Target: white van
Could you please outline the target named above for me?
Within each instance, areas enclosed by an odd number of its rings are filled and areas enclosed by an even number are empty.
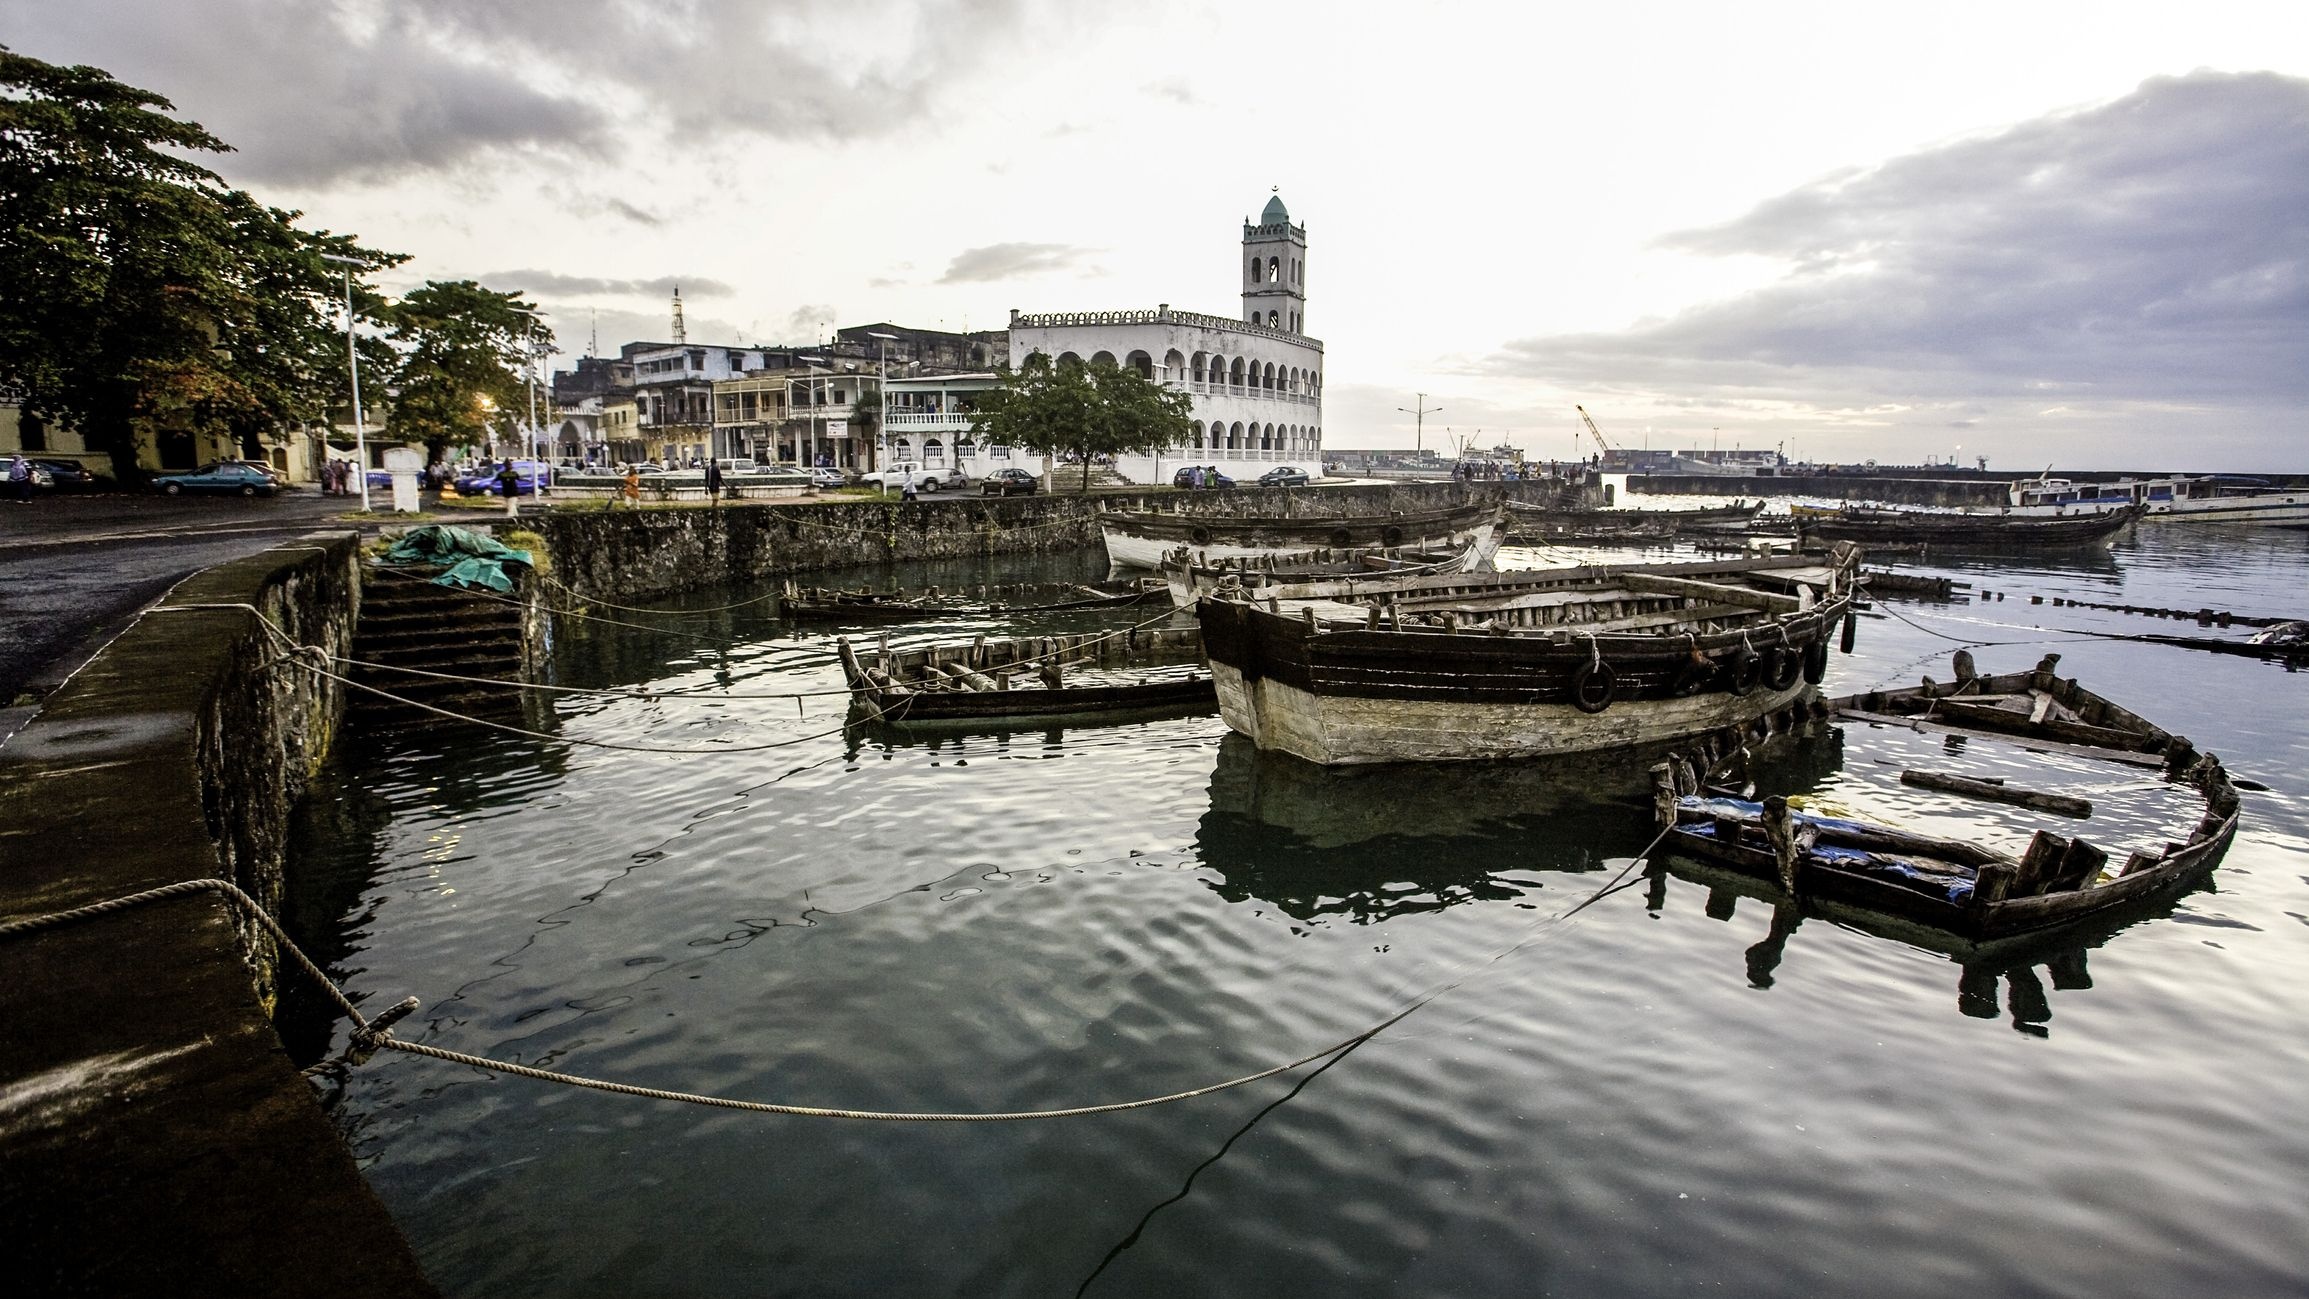
[[[960,468],[925,468],[916,461],[896,461],[877,471],[861,475],[859,484],[877,486],[889,491],[901,490],[908,472],[913,474],[916,489],[920,492],[936,492],[948,487],[962,489],[969,485],[968,475]]]

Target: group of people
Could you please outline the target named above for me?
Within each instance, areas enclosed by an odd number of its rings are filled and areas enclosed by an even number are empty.
[[[320,487],[323,495],[344,496],[358,494],[354,476],[357,470],[351,461],[332,458],[325,461],[320,472]]]
[[[1191,466],[1183,471],[1186,479],[1186,486],[1190,489],[1216,488],[1222,484],[1222,476],[1216,466]]]

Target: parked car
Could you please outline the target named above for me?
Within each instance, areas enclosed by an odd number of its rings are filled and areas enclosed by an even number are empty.
[[[272,495],[277,489],[272,476],[254,464],[243,462],[214,462],[189,472],[158,475],[151,480],[152,487],[168,495],[176,495],[187,492],[210,492],[238,494],[243,496]]]
[[[1237,485],[1233,479],[1219,472],[1215,466],[1203,466],[1204,484],[1206,488],[1232,488]],[[1191,475],[1195,467],[1191,466],[1179,470],[1174,474],[1173,487],[1187,488],[1192,485]]]
[[[821,466],[811,469],[809,473],[815,486],[822,490],[837,489],[847,486],[849,482],[848,476],[843,470]]]
[[[1288,466],[1277,466],[1261,475],[1257,482],[1260,487],[1282,487],[1305,486],[1311,482],[1309,476],[1301,470]]]
[[[992,495],[1034,494],[1040,489],[1036,476],[1026,470],[1011,467],[998,469],[986,475],[981,481],[981,494]]]
[[[472,473],[459,475],[454,481],[455,490],[462,495],[499,495],[499,476],[502,466],[490,465]],[[517,477],[516,495],[534,495],[538,488],[539,477],[548,471],[542,462],[531,460],[518,460],[513,462]]]
[[[894,490],[901,488],[909,471],[913,474],[916,490],[931,494],[946,487],[965,488],[970,484],[966,472],[959,468],[926,468],[917,462],[899,460],[878,471],[861,475],[859,483]]]
[[[29,463],[35,472],[36,485],[58,489],[87,489],[96,483],[96,475],[80,462],[69,460],[33,458]],[[46,477],[43,482],[40,477],[43,473]]]

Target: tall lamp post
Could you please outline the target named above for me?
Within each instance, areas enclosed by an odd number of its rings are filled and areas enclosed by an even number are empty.
[[[353,302],[351,292],[350,272],[353,267],[365,265],[358,259],[323,252],[320,257],[323,261],[343,265],[344,271],[346,324],[352,400],[356,426],[356,459],[360,484],[361,508],[365,513],[371,509],[365,441],[365,421],[360,392],[357,351],[355,343]]]
[[[886,390],[887,368],[886,345],[888,341],[897,341],[898,335],[871,331],[867,336],[877,340],[878,348],[877,403],[880,412],[876,420],[877,432],[877,441],[875,469],[880,470],[887,461],[887,422],[889,411]]]
[[[1442,408],[1424,408],[1424,392],[1416,394],[1416,408],[1397,408],[1401,413],[1415,413],[1415,453],[1423,453],[1423,419],[1425,413],[1438,413]]]
[[[808,426],[808,442],[803,457],[805,470],[814,472],[818,441],[819,420],[822,412],[824,390],[815,367],[828,363],[825,358],[812,356],[796,357],[810,366],[809,381],[812,398],[812,406]]]

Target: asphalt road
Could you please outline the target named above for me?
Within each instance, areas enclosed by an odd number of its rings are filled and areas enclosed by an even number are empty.
[[[0,745],[16,732],[37,708],[37,703],[171,587],[199,569],[254,553],[291,536],[349,524],[339,517],[359,505],[356,498],[327,497],[308,487],[265,498],[87,493],[36,496],[29,504],[0,499]]]

